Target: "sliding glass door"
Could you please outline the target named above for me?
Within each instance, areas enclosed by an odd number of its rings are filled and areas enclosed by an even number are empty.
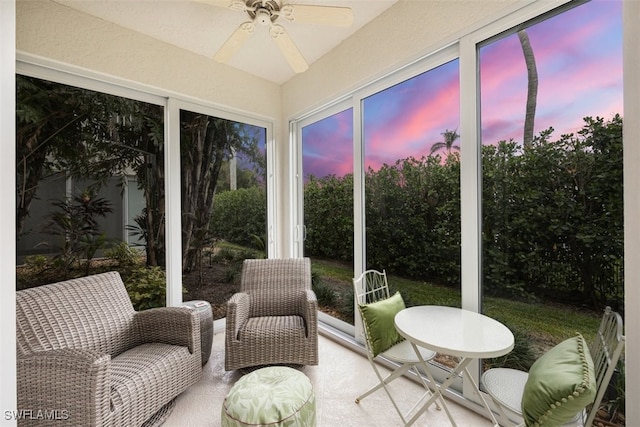
[[[620,312],[624,304],[623,269],[622,130],[622,51],[621,1],[593,1],[570,9],[551,13],[482,43],[479,48],[482,154],[482,306],[485,313],[502,321],[516,334],[517,349],[505,360],[488,361],[487,366],[499,364],[527,370],[532,361],[555,344],[579,331],[590,340],[595,334],[603,308],[609,305]]]

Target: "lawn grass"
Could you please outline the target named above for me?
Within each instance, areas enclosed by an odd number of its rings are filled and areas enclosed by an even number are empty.
[[[338,262],[327,260],[312,259],[312,268],[322,276],[330,277],[338,280],[345,281],[350,287],[353,279],[353,270],[351,266],[348,266]]]
[[[528,337],[532,351],[538,356],[556,344],[567,338],[574,336],[576,332],[580,332],[588,342],[592,341],[598,327],[601,317],[599,313],[584,311],[568,306],[557,304],[532,303],[492,297],[484,297],[483,302],[483,313],[503,323],[515,333]],[[389,275],[388,280],[391,291],[400,291],[407,305],[439,305],[460,307],[461,303],[460,290],[431,284],[424,282],[411,280]],[[352,287],[352,267],[332,261],[312,259],[313,269],[322,277],[327,277],[337,281],[344,282],[344,286]]]

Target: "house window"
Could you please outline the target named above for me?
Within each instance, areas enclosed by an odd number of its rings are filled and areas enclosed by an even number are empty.
[[[459,61],[454,59],[367,97],[362,102],[364,162],[366,269],[386,270],[392,292],[399,290],[407,305],[446,305],[459,307],[461,302],[460,285],[461,262],[460,249],[460,163],[461,157],[458,132],[460,119]],[[444,368],[453,368],[455,363],[444,355],[437,355],[436,362]]]

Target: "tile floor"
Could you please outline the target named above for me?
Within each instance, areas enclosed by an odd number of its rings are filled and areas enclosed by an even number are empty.
[[[317,427],[386,427],[401,426],[402,422],[382,389],[364,399],[359,405],[354,402],[355,397],[375,383],[375,375],[366,358],[335,342],[321,335],[319,339],[319,365],[303,367],[302,371],[310,378],[316,395]],[[204,368],[204,375],[201,381],[188,389],[177,398],[175,409],[162,427],[220,427],[221,409],[224,397],[240,375],[237,371],[228,372],[224,371],[224,333],[217,333],[214,337],[211,356]],[[458,426],[464,427],[491,426],[491,422],[472,411],[448,400],[448,406]],[[402,396],[401,402],[406,402],[406,411],[413,405],[413,399],[422,391],[417,384],[407,379],[400,379],[393,383],[396,395]],[[451,425],[444,411],[437,411],[433,406],[421,416],[414,425],[419,427],[426,426],[438,427]]]

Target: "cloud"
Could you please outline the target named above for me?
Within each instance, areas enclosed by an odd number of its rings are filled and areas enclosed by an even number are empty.
[[[364,124],[365,134],[365,154],[367,161],[374,168],[384,163],[393,164],[396,160],[411,156],[418,157],[428,154],[433,143],[441,141],[441,133],[448,129],[457,129],[459,122],[459,98],[458,62],[454,61],[366,99],[364,108],[365,120]],[[368,160],[375,155],[376,162]],[[371,109],[372,115],[368,115]]]
[[[536,116],[535,134],[552,126],[557,130],[556,136],[581,128],[583,117],[600,115],[611,110],[622,111],[622,78],[620,12],[609,6],[613,3],[595,1],[535,25],[527,30],[536,59],[539,79]],[[517,35],[515,34],[493,43],[482,51],[482,98],[483,142],[490,143],[511,138],[521,141],[526,99],[527,75]]]
[[[527,30],[536,57],[539,79],[535,133],[553,126],[556,130],[555,136],[580,129],[586,116],[611,118],[615,113],[622,113],[622,63],[621,2],[595,0],[534,25]],[[456,60],[368,97],[364,102],[365,165],[378,169],[383,163],[394,164],[396,160],[411,156],[420,157],[429,153],[432,144],[442,140],[441,132],[458,129],[460,104],[458,64]],[[511,139],[522,142],[527,87],[527,74],[520,43],[515,33],[504,38],[490,42],[480,50],[480,71],[482,139],[484,144]],[[310,126],[308,132],[303,134],[304,173],[316,175],[351,173],[353,169],[352,128],[351,109],[347,114],[339,114]]]
[[[353,144],[352,139],[353,131],[352,108],[342,112],[303,128],[302,132],[303,138],[303,172],[305,176],[313,175],[317,177],[322,177],[333,174],[340,177],[353,171]]]

